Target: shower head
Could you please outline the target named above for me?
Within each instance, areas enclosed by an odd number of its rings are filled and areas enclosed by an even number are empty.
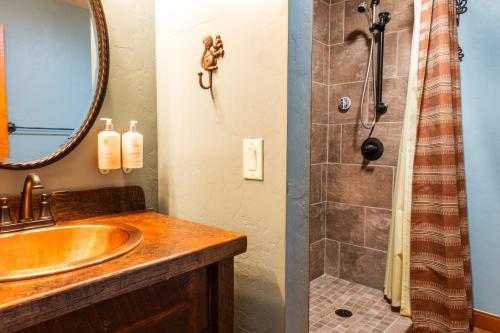
[[[366,15],[369,24],[373,23],[372,22],[372,15],[371,11],[366,2],[363,2],[358,5],[357,9],[359,13],[362,13]]]
[[[368,7],[366,3],[367,2],[363,2],[359,4],[357,9],[359,13],[364,13],[368,11]]]

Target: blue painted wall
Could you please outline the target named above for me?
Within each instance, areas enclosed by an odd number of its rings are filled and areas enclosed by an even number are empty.
[[[308,331],[309,275],[309,192],[311,102],[312,48],[312,37],[313,5],[312,0],[289,0],[288,67],[288,99],[287,168],[287,207],[286,238],[286,317],[285,329],[287,333],[300,333]]]
[[[472,256],[474,307],[486,311],[500,315],[500,144],[500,15],[500,0],[482,0],[469,2],[469,10],[461,19],[459,33],[465,56],[462,67],[463,120],[465,149],[465,161],[469,210],[469,218]]]
[[[0,0],[0,24],[4,24],[7,103],[9,121],[21,126],[78,128],[88,111],[92,95],[91,51],[90,34],[90,11],[82,8],[70,5],[60,0]],[[9,161],[25,161],[39,158],[53,152],[60,145],[65,143],[67,136],[58,136],[49,132],[44,135],[9,135],[10,154]]]

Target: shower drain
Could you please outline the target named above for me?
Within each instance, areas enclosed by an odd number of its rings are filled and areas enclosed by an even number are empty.
[[[352,316],[353,314],[352,312],[346,309],[337,309],[335,312],[335,314],[339,316],[339,317],[348,318]]]

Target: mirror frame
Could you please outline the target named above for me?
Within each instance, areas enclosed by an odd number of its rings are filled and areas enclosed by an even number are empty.
[[[98,79],[95,90],[94,97],[86,118],[76,133],[72,138],[56,151],[49,155],[37,160],[26,162],[0,162],[0,169],[21,170],[35,169],[43,167],[53,163],[61,159],[70,153],[78,146],[88,133],[95,122],[100,111],[105,98],[109,76],[109,68],[110,64],[109,53],[109,39],[105,16],[101,0],[89,0],[90,7],[94,18],[98,43],[97,47],[98,51],[98,60],[99,64]]]

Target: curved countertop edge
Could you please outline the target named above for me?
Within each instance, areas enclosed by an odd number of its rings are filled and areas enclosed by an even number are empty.
[[[107,262],[97,265],[47,277],[21,281],[0,283],[0,331],[8,333],[23,329],[80,309],[95,303],[155,284],[168,279],[235,256],[246,251],[247,239],[244,235],[196,223],[178,219],[152,212],[141,212],[112,215],[77,221],[60,223],[60,225],[77,224],[120,223],[133,225],[141,230],[144,236],[143,243],[127,254]],[[186,239],[179,239],[182,235]]]

